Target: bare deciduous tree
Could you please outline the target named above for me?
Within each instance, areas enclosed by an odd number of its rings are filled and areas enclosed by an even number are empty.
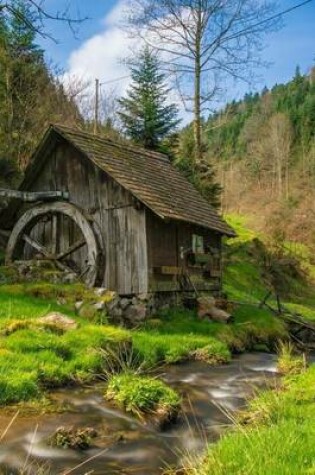
[[[275,191],[278,198],[289,197],[289,173],[293,135],[292,127],[289,117],[284,113],[279,112],[274,114],[264,123],[265,118],[257,116],[252,116],[251,121],[245,124],[244,135],[246,131],[248,143],[247,149],[248,165],[257,180],[259,187],[263,184],[264,186],[271,187],[271,191]]]
[[[277,185],[278,195],[281,199],[285,191],[286,198],[288,198],[289,192],[289,167],[290,155],[292,144],[292,127],[289,119],[285,113],[277,113],[271,117],[268,126],[268,132],[270,153],[273,160]]]
[[[248,80],[250,70],[259,63],[259,54],[261,50],[265,34],[279,27],[279,15],[273,15],[276,5],[275,1],[261,0],[132,0],[132,6],[129,12],[127,25],[133,36],[140,36],[153,48],[165,53],[165,63],[176,76],[177,82],[181,89],[183,98],[193,102],[194,121],[195,156],[197,163],[201,158],[202,153],[201,144],[201,122],[202,112],[206,109],[221,88],[226,76],[231,76],[236,79]],[[193,83],[193,91],[186,96],[183,87],[187,89],[188,82]]]
[[[79,16],[73,16],[68,7],[61,11],[51,12],[45,5],[45,0],[23,0],[25,7],[30,9],[36,22],[30,20],[21,10],[19,2],[15,0],[0,0],[0,16],[13,15],[19,18],[29,28],[37,33],[41,36],[46,38],[55,39],[45,30],[45,23],[48,21],[59,21],[67,23],[71,30],[75,32],[76,27],[83,22],[87,18],[82,18]]]

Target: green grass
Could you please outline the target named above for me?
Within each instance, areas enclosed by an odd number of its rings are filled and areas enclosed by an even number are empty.
[[[105,395],[106,400],[112,400],[117,404],[128,412],[141,417],[145,413],[153,413],[171,414],[178,410],[181,402],[180,396],[171,388],[161,381],[150,377],[142,376],[130,373],[121,373],[110,378]]]
[[[0,404],[9,404],[39,396],[47,389],[68,384],[90,381],[98,375],[111,373],[116,364],[114,354],[119,354],[118,358],[128,358],[128,352],[132,353],[135,364],[149,369],[163,363],[175,363],[190,358],[202,359],[210,364],[226,363],[231,359],[231,351],[243,351],[254,347],[256,343],[274,344],[276,340],[285,338],[286,333],[283,325],[268,312],[248,306],[241,306],[235,309],[235,323],[228,325],[207,322],[198,320],[194,312],[177,309],[161,314],[160,318],[152,319],[140,329],[131,332],[113,326],[96,324],[74,315],[67,303],[60,306],[52,296],[59,296],[60,288],[50,284],[20,285],[0,286],[0,379],[1,383]],[[41,324],[38,319],[50,311],[60,311],[76,319],[79,325],[78,329],[63,332],[59,329]],[[67,286],[62,292],[72,302],[71,286]],[[74,296],[78,291],[78,286],[73,287]]]
[[[314,365],[301,374],[286,378],[281,386],[276,390],[264,392],[250,403],[247,415],[248,425],[238,424],[235,430],[224,436],[218,444],[209,447],[207,456],[202,464],[189,472],[196,475],[282,475],[311,474],[315,473],[315,402],[314,398],[315,388],[315,367]]]
[[[252,303],[259,303],[267,293],[270,288],[262,274],[262,258],[259,254],[260,241],[267,251],[271,251],[269,238],[250,229],[249,218],[241,215],[232,214],[225,217],[229,224],[234,227],[238,235],[236,239],[228,239],[225,247],[226,253],[223,277],[223,287],[229,299]],[[291,243],[285,242],[283,247],[284,257],[295,258],[299,261],[301,269],[300,278],[295,278],[289,275],[283,275],[285,286],[290,288],[282,299],[284,306],[291,311],[300,314],[307,319],[315,321],[315,267],[311,250],[305,245],[301,243]],[[275,307],[275,301],[271,298],[270,303]]]
[[[236,321],[230,325],[198,320],[194,312],[190,311],[177,309],[169,311],[160,315],[160,319],[150,321],[140,330],[133,333],[133,341],[134,347],[144,365],[150,367],[162,362],[172,363],[184,360],[195,356],[199,359],[203,354],[204,360],[212,364],[226,363],[231,359],[231,351],[239,352],[254,348],[256,344],[262,343],[268,346],[274,346],[277,340],[286,338],[286,331],[282,322],[275,317],[268,311],[246,305],[237,307],[233,313]],[[196,351],[205,348],[204,352]]]
[[[234,213],[230,213],[224,216],[226,222],[237,232],[237,237],[230,241],[230,244],[235,246],[241,244],[252,241],[255,238],[259,238],[260,234],[253,230],[250,226],[250,221],[247,216]]]
[[[282,374],[299,374],[305,369],[306,363],[304,356],[305,355],[297,354],[293,346],[290,342],[281,342],[279,345],[278,351],[277,370]]]
[[[227,222],[236,230],[238,237],[231,239],[227,239],[225,247],[225,257],[223,279],[223,285],[224,291],[228,294],[229,299],[246,302],[255,303],[262,300],[267,291],[266,286],[262,279],[260,266],[256,258],[249,253],[253,242],[257,238],[261,239],[260,235],[249,228],[246,217],[239,215],[233,214],[226,216]]]
[[[77,329],[62,333],[59,329],[56,333],[53,328],[40,324],[37,319],[50,311],[62,311],[74,317],[73,313],[65,306],[59,306],[55,301],[32,296],[30,290],[32,285],[27,286],[29,292],[25,294],[22,286],[0,286],[0,404],[14,403],[38,397],[48,388],[79,382],[89,381],[107,370],[107,364],[106,351],[118,351],[122,345],[131,345],[130,332],[112,326],[92,324],[76,317],[79,325]],[[46,287],[50,296],[60,290],[51,285]],[[70,294],[71,290],[70,286],[65,290]],[[72,292],[78,292],[75,285]]]

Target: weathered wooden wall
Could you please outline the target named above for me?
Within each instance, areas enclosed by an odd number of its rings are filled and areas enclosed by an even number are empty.
[[[103,273],[103,285],[122,294],[144,293],[148,291],[181,291],[180,281],[177,271],[186,268],[197,290],[219,290],[221,283],[221,275],[206,275],[203,268],[197,265],[187,265],[186,251],[192,248],[192,234],[203,236],[205,245],[221,252],[221,235],[201,227],[170,220],[165,221],[138,203],[132,195],[64,140],[60,140],[58,145],[52,148],[45,158],[44,162],[28,191],[69,191],[70,202],[82,209],[89,218],[99,242],[104,257],[99,263]],[[66,245],[77,240],[77,230],[67,218],[63,218],[61,224],[61,241]],[[48,242],[51,235],[51,223],[42,223],[32,233],[43,243]],[[83,247],[72,255],[74,262],[83,264],[86,257],[86,251]],[[184,257],[180,249],[184,249]],[[29,248],[27,252],[34,252]]]
[[[221,238],[220,234],[205,229],[191,224],[172,221],[164,221],[149,211],[148,209],[146,222],[147,228],[148,252],[149,282],[149,289],[152,291],[171,291],[180,290],[179,278],[176,274],[176,269],[183,268],[188,272],[193,283],[198,290],[216,290],[220,288],[221,284],[221,276],[211,277],[205,277],[203,271],[200,267],[187,265],[187,260],[185,256],[187,250],[191,249],[192,245],[192,238],[193,234],[199,235],[204,237],[204,245],[212,248],[217,249],[221,258]],[[169,267],[168,273],[161,272],[162,267]],[[184,256],[181,252],[182,247],[184,251]],[[174,268],[174,272],[172,275],[172,268]]]
[[[53,190],[68,191],[70,196],[70,202],[76,205],[90,216],[95,231],[98,236],[103,253],[105,262],[100,264],[105,267],[103,286],[123,294],[146,292],[148,281],[147,270],[146,221],[145,210],[135,206],[135,201],[131,194],[120,186],[105,173],[95,166],[71,146],[65,142],[61,142],[59,146],[51,152],[29,191],[40,191]],[[65,219],[62,225],[62,240],[73,240],[74,228]],[[79,260],[84,258],[84,250],[79,250],[74,257]],[[42,238],[46,235],[48,240],[49,231],[41,229]]]

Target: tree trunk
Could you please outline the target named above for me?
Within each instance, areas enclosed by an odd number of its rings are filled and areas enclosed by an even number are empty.
[[[199,163],[202,157],[201,140],[201,13],[202,12],[198,11],[198,18],[196,26],[195,49],[195,81],[194,104],[194,131],[195,153],[195,166]]]

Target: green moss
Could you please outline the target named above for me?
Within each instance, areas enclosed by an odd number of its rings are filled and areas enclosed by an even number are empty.
[[[75,429],[72,427],[69,428],[65,427],[59,427],[54,434],[50,437],[48,441],[50,445],[56,447],[66,449],[82,450],[86,450],[90,448],[92,444],[93,438],[97,437],[97,433],[94,429],[90,428],[83,428]]]
[[[130,332],[115,327],[95,325],[89,325],[83,320],[77,319],[82,322],[80,327],[67,332],[55,332],[50,326],[46,326],[37,320],[50,310],[60,310],[59,306],[41,298],[28,296],[21,293],[21,285],[9,287],[10,291],[8,295],[8,286],[0,286],[0,380],[1,386],[0,404],[7,404],[22,401],[39,396],[44,389],[61,386],[69,383],[89,381],[106,371],[111,363],[110,358],[106,356],[109,349],[111,355],[121,351],[121,347],[130,348],[131,344]],[[69,313],[65,306],[64,311]]]
[[[21,279],[18,271],[16,267],[10,266],[0,266],[0,284],[12,284],[20,282]]]
[[[32,398],[40,396],[40,391],[39,387],[37,383],[36,372],[32,371],[26,372],[15,371],[15,372],[6,371],[2,366],[0,374],[0,404],[10,404],[22,401],[26,401]]]
[[[161,411],[165,412],[177,410],[180,404],[181,400],[176,392],[161,381],[153,378],[141,376],[130,373],[122,373],[124,374],[114,375],[109,381],[105,397],[106,399],[115,401],[118,405],[122,407],[127,411],[139,416],[144,413]]]

